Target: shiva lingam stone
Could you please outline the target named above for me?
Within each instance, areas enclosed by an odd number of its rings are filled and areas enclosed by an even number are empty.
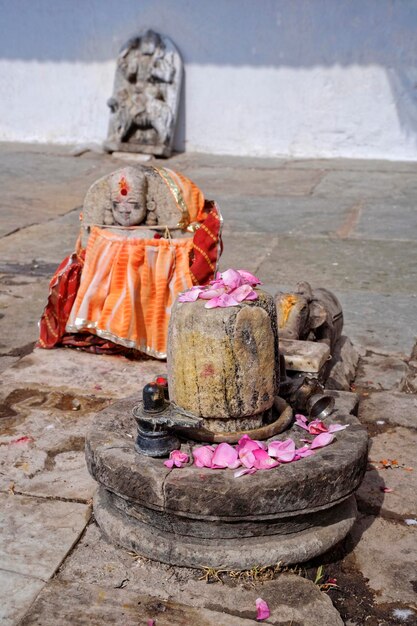
[[[272,411],[279,384],[278,339],[274,299],[269,294],[257,289],[258,300],[245,301],[233,307],[205,309],[205,300],[183,303],[177,300],[173,308],[169,326],[167,363],[170,400],[179,410],[203,419],[199,432],[193,431],[195,438],[203,440],[206,433],[230,433],[258,429],[272,420]]]
[[[270,470],[236,478],[232,469],[215,470],[190,464],[179,469],[166,467],[161,458],[153,458],[135,441],[138,416],[163,434],[173,428],[181,451],[190,457],[200,435],[204,441],[223,441],[222,437],[243,433],[233,429],[243,429],[257,440],[276,405],[278,381],[278,346],[273,301],[258,289],[259,300],[226,309],[206,310],[203,302],[176,303],[173,311],[169,336],[168,360],[169,402],[164,398],[161,386],[155,398],[156,406],[146,394],[142,406],[136,397],[117,402],[97,415],[86,438],[86,458],[89,471],[100,486],[94,500],[95,518],[105,535],[113,542],[146,557],[179,566],[248,569],[256,565],[288,564],[304,562],[325,552],[342,540],[353,526],[357,514],[354,493],[362,481],[367,465],[368,439],[366,432],[354,416],[336,408],[324,421],[328,427],[336,423],[349,426],[339,432],[331,444],[312,455]],[[265,441],[292,439],[300,447],[306,434],[289,419],[282,434],[264,433]]]

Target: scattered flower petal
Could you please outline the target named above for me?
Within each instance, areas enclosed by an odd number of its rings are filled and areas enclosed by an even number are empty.
[[[252,455],[253,453],[254,459],[254,467],[257,469],[271,469],[279,465],[279,462],[270,457],[268,453],[264,450],[258,448],[257,450],[253,450]]]
[[[211,468],[212,466],[212,461],[215,450],[213,446],[208,445],[204,445],[194,449],[192,453],[193,455],[195,465],[200,468],[206,467]]]
[[[34,441],[32,437],[28,436],[23,436],[9,442],[8,446],[9,445],[20,445],[30,443]]]
[[[237,270],[238,272],[245,281],[247,283],[252,286],[260,285],[263,284],[258,278],[251,273],[245,270]]]
[[[256,616],[257,621],[262,621],[270,617],[270,610],[268,605],[263,599],[259,598],[257,598],[255,602],[256,604],[257,614],[257,618]]]
[[[328,433],[323,433],[319,435],[314,438],[311,444],[311,450],[329,445],[334,439],[335,438],[333,434],[326,432]]]
[[[268,453],[271,457],[275,457],[281,462],[290,462],[294,459],[296,451],[295,450],[295,444],[292,439],[288,439],[283,441],[274,441],[269,444],[268,449]]]
[[[405,523],[410,526],[413,525],[417,525],[417,519],[413,518],[408,518],[404,520]]]
[[[296,414],[295,417],[295,423],[300,427],[308,431],[307,419],[304,415],[298,414]]]
[[[234,473],[234,477],[237,478],[243,475],[248,474],[252,474],[256,473],[257,470],[254,468],[241,468]]]
[[[308,424],[308,432],[311,434],[317,435],[324,432],[329,432],[328,428],[321,420],[317,419],[315,420],[314,420]]]
[[[172,450],[169,456],[169,459],[164,462],[164,465],[170,469],[174,467],[174,466],[179,468],[184,467],[185,464],[188,463],[189,458],[188,455],[180,450]]]
[[[226,287],[228,287],[233,290],[245,284],[245,282],[243,278],[239,272],[233,269],[228,269],[221,274],[221,279]]]
[[[226,443],[220,443],[217,447],[214,453],[212,460],[212,469],[220,469],[230,467],[233,469],[237,468],[235,464],[238,459],[238,454],[235,448],[233,448],[230,444]]]
[[[196,301],[199,297],[202,288],[197,286],[193,287],[192,287],[188,290],[180,294],[178,297],[179,302],[192,302]]]
[[[384,493],[392,493],[394,490],[392,488],[386,487],[380,487],[380,490]]]
[[[331,424],[333,425],[329,425],[328,430],[329,433],[332,433],[344,430],[345,429],[349,426],[348,425],[336,424]]]

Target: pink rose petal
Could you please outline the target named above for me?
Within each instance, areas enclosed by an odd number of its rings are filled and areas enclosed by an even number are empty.
[[[322,447],[326,446],[331,443],[334,439],[334,435],[328,432],[319,435],[314,438],[311,444],[311,449],[313,450]]]
[[[245,284],[229,292],[229,295],[233,297],[237,302],[241,302],[245,300],[256,300],[258,297],[255,291],[253,291],[252,287]]]
[[[205,445],[194,449],[192,453],[193,455],[195,465],[200,468],[205,467],[212,468],[212,461],[215,450],[214,446]]]
[[[328,432],[332,433],[346,429],[349,426],[347,425],[337,424],[333,424],[328,426]]]
[[[250,451],[255,449],[264,448],[265,450],[265,444],[261,444],[261,442],[259,442],[250,438],[251,437],[246,434],[240,438],[238,444],[236,447],[237,452],[238,450],[238,454],[241,450],[244,451]]]
[[[240,305],[240,303],[234,299],[232,294],[225,293],[213,298],[207,301],[205,305],[205,309],[217,308],[215,307],[223,308]]]
[[[256,604],[257,614],[257,618],[256,616],[257,621],[262,621],[270,617],[270,610],[268,605],[263,599],[259,598],[257,598],[255,602]]]
[[[266,451],[261,449],[257,449],[252,451],[253,456],[255,457],[254,464],[255,469],[271,469],[278,466],[279,462],[270,457]]]
[[[311,434],[317,435],[324,432],[328,432],[329,430],[325,424],[320,420],[316,419],[317,420],[314,420],[308,424],[308,432]]]
[[[306,445],[296,450],[295,454],[294,461],[311,456],[315,454],[315,451],[310,449],[310,447]]]
[[[247,283],[252,286],[259,285],[263,284],[258,278],[251,273],[245,270],[237,270],[238,272],[245,281]]]
[[[226,292],[226,290],[225,286],[220,286],[218,287],[212,287],[200,292],[199,297],[201,298],[199,299],[209,300],[215,297],[217,297],[221,295]]]
[[[178,296],[178,301],[181,302],[193,302],[197,300],[200,294],[203,287],[196,286],[189,289],[189,290],[182,293]]]
[[[187,462],[188,464],[189,456],[180,450],[173,450],[170,454],[168,460],[164,462],[164,465],[169,468],[171,468],[174,466],[179,468],[183,467]]]
[[[229,269],[221,274],[221,278],[224,284],[232,290],[237,288],[244,284],[245,281],[238,271],[233,269]]]
[[[294,460],[295,454],[295,444],[292,439],[288,439],[284,441],[274,441],[269,444],[268,448],[268,452],[269,456],[277,458],[278,461],[283,462],[290,462]]]
[[[234,464],[235,464],[238,458],[238,454],[235,448],[233,448],[230,444],[226,443],[220,443],[217,447],[213,456],[212,461],[212,469],[220,469],[229,467]]]
[[[307,420],[308,419],[304,416],[300,414],[296,414],[295,417],[295,423],[300,427],[308,431]]]
[[[240,450],[239,455],[239,457],[243,465],[247,468],[253,468],[255,463],[255,461],[254,450],[246,449],[247,448]],[[256,448],[259,449],[261,448]]]
[[[234,477],[237,478],[243,475],[248,474],[252,474],[256,473],[257,470],[254,468],[241,468],[234,473]]]

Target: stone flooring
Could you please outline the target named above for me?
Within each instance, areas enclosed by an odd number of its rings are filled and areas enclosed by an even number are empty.
[[[143,624],[154,618],[156,626],[189,624],[230,626],[256,623],[255,599],[261,595],[272,608],[267,624],[302,626],[388,626],[417,624],[417,468],[416,459],[417,397],[416,301],[417,293],[417,164],[348,160],[292,161],[189,154],[178,155],[164,163],[190,176],[209,198],[217,199],[224,216],[224,252],[220,268],[245,267],[261,277],[271,292],[302,280],[334,290],[344,306],[346,335],[350,337],[361,357],[354,386],[359,398],[359,416],[372,437],[369,471],[357,495],[360,516],[350,536],[336,549],[312,563],[262,583],[240,576],[206,574],[212,585],[201,579],[205,572],[169,567],[132,555],[105,542],[91,514],[91,499],[96,487],[84,466],[84,436],[94,414],[115,399],[137,393],[148,380],[165,371],[165,364],[150,360],[134,362],[121,358],[88,355],[68,350],[34,351],[38,320],[46,299],[49,277],[63,257],[73,250],[83,198],[90,184],[122,163],[110,156],[90,152],[74,158],[67,147],[0,143],[0,368],[1,376],[0,395],[0,625]],[[321,571],[325,578],[337,578],[338,589],[326,593],[313,581]]]

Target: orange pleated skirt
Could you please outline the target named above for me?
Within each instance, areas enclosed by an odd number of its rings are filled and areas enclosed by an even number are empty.
[[[87,331],[129,348],[134,348],[157,358],[166,358],[167,330],[172,305],[177,295],[193,285],[190,270],[190,254],[193,244],[192,239],[130,239],[122,232],[117,234],[98,227],[93,227],[88,242],[79,289],[66,326],[66,331],[72,333]]]

